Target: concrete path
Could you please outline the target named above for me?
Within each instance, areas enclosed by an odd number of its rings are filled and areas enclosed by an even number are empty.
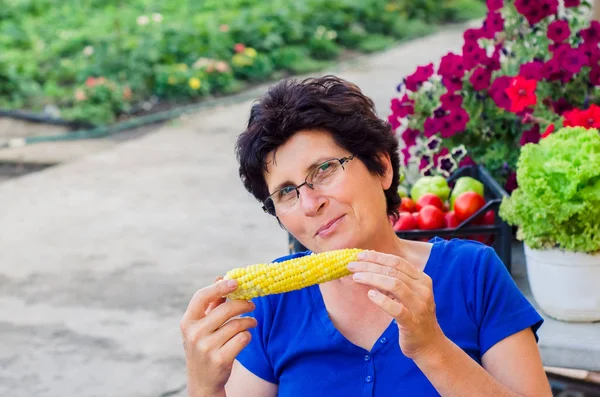
[[[267,260],[287,253],[287,235],[245,191],[238,177],[233,147],[236,136],[243,130],[251,102],[244,102],[195,114],[149,135],[117,145],[108,145],[93,153],[34,174],[0,184],[1,225],[0,250],[0,396],[23,397],[77,396],[82,397],[160,397],[184,395],[185,367],[179,331],[179,320],[192,294],[231,267]],[[375,101],[382,117],[386,117],[395,86],[405,74],[412,72],[417,65],[436,60],[449,50],[458,49],[463,28],[456,28],[402,46],[333,71],[359,84]]]

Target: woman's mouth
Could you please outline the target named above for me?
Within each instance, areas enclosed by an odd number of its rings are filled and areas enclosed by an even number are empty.
[[[318,230],[316,234],[316,236],[323,237],[325,237],[331,234],[337,229],[339,225],[341,220],[343,219],[344,215],[341,216],[337,218],[336,218],[322,226]]]

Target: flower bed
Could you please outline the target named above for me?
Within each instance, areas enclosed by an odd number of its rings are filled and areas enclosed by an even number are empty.
[[[589,2],[577,0],[565,0],[561,7],[558,0],[487,0],[488,14],[481,27],[464,31],[464,42],[461,53],[447,53],[435,68],[433,64],[421,66],[398,86],[399,96],[392,99],[390,121],[403,144],[402,154],[409,176],[417,174],[428,175],[439,174],[446,177],[459,167],[475,163],[483,165],[511,193],[517,185],[515,169],[521,146],[537,142],[560,126],[600,127],[600,109],[593,103],[600,103],[600,97],[597,88],[600,84],[600,23],[588,21]]]
[[[367,52],[384,48],[397,40],[423,35],[431,31],[429,24],[468,19],[483,14],[482,0],[445,0],[440,6],[438,1],[381,0],[344,1],[308,0],[303,1],[211,0],[193,2],[181,0],[164,1],[134,0],[129,2],[25,0],[12,0],[0,7],[0,108],[11,109],[46,110],[68,120],[85,120],[100,124],[111,123],[121,118],[167,106],[194,101],[206,96],[226,94],[242,89],[244,84],[281,76],[285,73],[304,73],[323,68],[329,60],[336,59],[345,47]]]

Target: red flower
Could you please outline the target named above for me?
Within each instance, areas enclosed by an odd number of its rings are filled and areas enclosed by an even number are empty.
[[[406,78],[406,88],[409,90],[414,92],[418,90],[420,85],[429,79],[433,75],[434,71],[433,66],[433,62],[425,66],[419,66],[415,72],[411,75]]]
[[[566,8],[577,7],[580,5],[580,0],[564,0],[564,5]]]
[[[546,138],[547,137],[554,132],[555,128],[554,124],[550,124],[545,131],[541,136],[540,139]]]
[[[547,38],[557,43],[562,42],[567,39],[570,35],[570,30],[568,22],[564,20],[557,20],[548,25]]]
[[[504,4],[503,5],[503,0],[487,0],[486,3],[489,11],[496,11],[502,8]]]
[[[491,75],[491,71],[486,68],[482,67],[478,67],[471,76],[469,81],[470,81],[476,91],[480,91],[486,89],[490,86]]]
[[[510,111],[516,113],[523,111],[524,109],[537,103],[537,98],[535,92],[537,85],[537,81],[533,80],[528,80],[520,76],[516,76],[511,81],[509,87],[505,90],[511,102],[511,106]]]
[[[580,126],[588,129],[591,128],[600,128],[600,107],[594,104],[592,104],[589,109],[585,110],[575,109],[571,111],[566,112],[563,114],[564,118],[563,125],[565,127],[573,127]]]

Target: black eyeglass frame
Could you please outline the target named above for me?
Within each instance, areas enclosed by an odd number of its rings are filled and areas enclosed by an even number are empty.
[[[299,188],[305,185],[314,190],[314,186],[307,181],[308,177],[317,169],[323,165],[334,160],[339,161],[341,166],[344,171],[345,169],[343,165],[355,158],[356,154],[352,154],[352,155],[339,158],[333,158],[326,160],[319,164],[314,167],[310,170],[305,178],[304,182],[294,187],[298,200],[300,195]],[[262,208],[264,212],[271,215],[276,217],[275,206],[271,197],[279,192],[283,189],[293,187],[291,186],[285,186],[269,195],[262,203]],[[269,211],[268,205],[270,200],[273,212]]]

